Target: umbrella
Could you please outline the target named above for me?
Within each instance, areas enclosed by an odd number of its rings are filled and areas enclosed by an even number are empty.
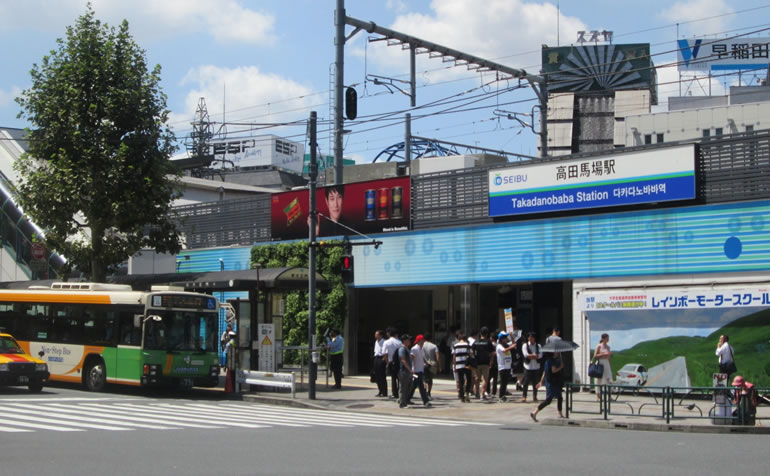
[[[541,347],[541,351],[546,352],[571,352],[579,348],[579,345],[571,341],[565,340],[556,339],[552,340]]]

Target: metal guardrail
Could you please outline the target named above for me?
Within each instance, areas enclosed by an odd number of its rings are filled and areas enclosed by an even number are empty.
[[[574,384],[569,382],[566,386],[566,416],[573,414],[585,414],[601,416],[605,421],[612,415],[631,417],[648,417],[664,419],[667,424],[676,419],[710,419],[714,424],[737,425],[753,425],[756,420],[770,419],[770,416],[761,417],[755,409],[751,411],[748,398],[741,398],[736,405],[733,397],[739,389],[732,387],[669,387],[633,386],[616,384],[604,385]],[[770,388],[754,387],[761,403],[770,404]],[[592,394],[588,392],[599,393],[595,402],[575,399],[575,395]],[[628,394],[632,398],[623,398]],[[693,412],[697,410],[698,414],[684,412]]]
[[[280,350],[281,352],[281,360],[282,364],[279,371],[286,372],[294,372],[299,373],[300,377],[299,384],[304,386],[305,380],[305,375],[309,374],[310,352],[309,346],[282,346]],[[325,366],[318,366],[318,374],[323,371],[326,376],[326,386],[329,387],[330,371],[328,354],[325,350],[325,346],[319,346],[317,349],[327,355],[324,360]],[[299,354],[297,360],[296,355],[291,358],[287,358],[286,352],[291,352]],[[288,362],[295,362],[299,359],[299,364]]]

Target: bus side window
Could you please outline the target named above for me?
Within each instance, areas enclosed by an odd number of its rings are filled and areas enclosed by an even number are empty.
[[[82,309],[80,306],[66,305],[58,305],[52,306],[54,323],[53,330],[53,339],[65,343],[78,344],[85,343],[83,316],[81,314]]]
[[[52,340],[51,329],[51,320],[48,305],[40,304],[32,304],[24,310],[25,316],[20,316],[20,320],[17,321],[18,327],[16,337],[23,340],[40,341],[47,341]]]
[[[134,312],[124,311],[120,313],[119,324],[120,331],[119,342],[122,345],[130,345],[137,346],[141,345],[141,328],[134,327]]]

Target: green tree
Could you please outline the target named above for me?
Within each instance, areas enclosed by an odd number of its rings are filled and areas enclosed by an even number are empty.
[[[316,332],[320,334],[329,328],[343,328],[347,308],[346,304],[345,287],[341,277],[341,258],[343,254],[343,248],[338,246],[324,246],[318,248],[317,259],[317,269],[330,283],[330,290],[316,291]],[[266,268],[299,266],[308,267],[308,249],[307,242],[295,242],[253,246],[251,253],[251,267],[258,263]],[[283,317],[283,329],[284,345],[308,345],[308,291],[288,291],[285,296],[285,313]],[[338,244],[342,242],[327,242],[331,244]]]
[[[160,252],[176,253],[180,248],[179,232],[169,214],[171,202],[181,194],[178,172],[169,159],[174,150],[174,136],[166,124],[168,117],[166,98],[160,87],[160,65],[148,70],[144,51],[134,42],[125,19],[117,29],[97,20],[89,3],[86,13],[66,29],[66,38],[57,40],[58,47],[31,68],[32,85],[16,99],[22,110],[17,117],[28,119],[32,127],[28,132],[29,151],[14,164],[21,177],[18,187],[20,205],[28,215],[45,230],[47,244],[68,259],[68,265],[90,274],[94,281],[103,281],[107,271],[143,248],[153,248]]]

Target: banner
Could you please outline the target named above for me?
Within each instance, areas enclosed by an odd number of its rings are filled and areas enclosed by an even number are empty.
[[[770,291],[767,287],[757,288],[710,289],[692,289],[685,288],[674,290],[640,290],[628,292],[586,292],[582,298],[582,310],[587,311],[647,310],[680,309],[700,309],[723,308],[766,307],[770,306]]]
[[[597,157],[502,169],[490,169],[489,174],[489,216],[500,216],[607,207],[695,198],[695,148],[692,144],[661,150],[613,155],[606,158]]]
[[[319,214],[316,233],[317,237],[351,235],[357,234],[353,230],[362,234],[408,231],[410,224],[410,177],[398,177],[389,179],[355,183],[318,188],[316,192],[316,206]],[[309,195],[307,189],[272,194],[271,209],[272,238],[277,240],[298,239],[309,239]]]

